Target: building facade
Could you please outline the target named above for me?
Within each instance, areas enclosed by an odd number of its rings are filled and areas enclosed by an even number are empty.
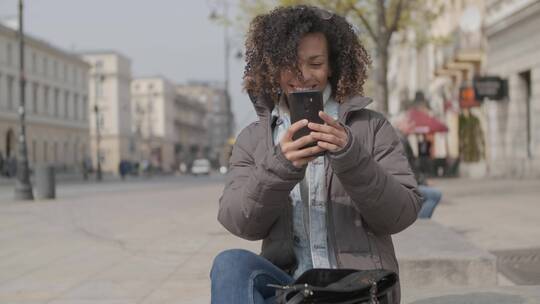
[[[480,104],[466,105],[462,103],[462,93],[464,89],[472,90],[474,77],[481,74],[486,62],[486,51],[487,45],[482,25],[486,10],[485,0],[473,0],[437,1],[426,1],[426,5],[443,5],[441,12],[432,22],[423,26],[424,32],[411,30],[399,34],[394,38],[389,66],[390,102],[390,113],[395,114],[405,109],[404,105],[411,104],[417,91],[424,92],[431,114],[445,122],[449,129],[447,133],[436,133],[430,136],[433,145],[432,158],[448,159],[452,162],[462,159],[462,140],[459,135],[459,117],[466,112],[479,119],[482,132],[486,130],[486,120],[484,111]],[[480,177],[489,173],[485,154],[481,159],[473,162],[460,161],[460,172],[461,176]]]
[[[228,150],[227,148],[230,144],[231,138],[234,134],[234,116],[231,110],[231,102],[229,97],[223,87],[216,83],[202,82],[194,82],[187,84],[178,86],[178,93],[188,96],[197,100],[205,106],[207,111],[206,124],[208,131],[208,147],[206,155],[212,162],[216,166],[226,166],[228,163]]]
[[[90,65],[89,84],[89,103],[88,107],[89,117],[89,130],[91,141],[91,154],[92,163],[96,166],[98,152],[101,160],[101,167],[104,172],[117,174],[120,160],[132,160],[135,151],[131,129],[132,124],[131,119],[130,85],[131,81],[131,63],[129,58],[114,51],[95,51],[81,54],[82,58]],[[98,130],[99,132],[99,152],[98,151]]]
[[[175,132],[175,88],[173,83],[163,77],[160,76],[156,77],[151,77],[137,78],[132,81],[131,86],[132,118],[133,116],[132,129],[137,139],[137,149],[136,153],[138,162],[151,164],[155,168],[159,168],[165,171],[170,171],[176,169],[175,154],[176,135]]]
[[[28,156],[30,167],[40,164],[51,164],[62,170],[78,170],[83,159],[89,155],[88,136],[88,74],[89,66],[77,56],[64,51],[45,42],[27,35],[25,41],[25,71],[26,83],[25,90]],[[20,93],[19,78],[19,51],[16,31],[0,24],[0,152],[4,160],[12,160],[17,157],[18,113]]]
[[[508,98],[499,101],[489,100],[483,103],[483,107],[487,116],[487,134],[488,156],[490,175],[512,177],[540,177],[540,16],[540,0],[487,0],[487,14],[484,24],[488,44],[487,63],[484,68],[484,74],[491,76],[497,76],[508,81]]]
[[[184,95],[177,90],[175,98],[176,116],[174,119],[174,124],[176,136],[175,151],[175,156],[178,163],[183,163],[187,165],[191,164],[195,158],[208,157],[209,150],[208,131],[207,123],[208,123],[206,107],[196,99],[192,97]]]

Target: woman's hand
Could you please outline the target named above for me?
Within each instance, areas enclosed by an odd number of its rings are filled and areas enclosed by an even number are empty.
[[[342,126],[334,119],[329,115],[321,111],[320,110],[319,115],[325,123],[324,125],[319,124],[315,123],[309,123],[308,126],[313,131],[310,135],[317,140],[317,145],[327,151],[334,152],[340,151],[342,149],[346,146],[349,140],[348,135],[344,127]]]
[[[307,164],[307,163],[315,158],[313,155],[321,152],[325,150],[323,147],[317,146],[302,148],[305,146],[316,141],[318,141],[311,135],[304,136],[298,139],[293,141],[292,136],[298,131],[307,125],[308,125],[308,121],[305,119],[297,122],[291,125],[283,137],[280,142],[281,150],[284,155],[295,167],[300,168]]]

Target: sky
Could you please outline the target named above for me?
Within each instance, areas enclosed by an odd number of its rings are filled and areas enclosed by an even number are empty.
[[[212,10],[223,11],[219,0],[25,0],[25,32],[65,50],[78,52],[92,50],[115,50],[131,58],[133,77],[143,76],[162,75],[174,82],[182,83],[192,80],[224,81],[224,32],[223,27],[210,20],[209,16]],[[244,61],[231,56],[230,63],[230,90],[238,131],[257,117],[247,96],[242,92],[241,85]],[[17,17],[17,0],[0,0],[0,21],[5,22]],[[243,48],[243,34],[230,29],[231,54]],[[230,6],[229,14],[233,17],[237,14],[234,9],[235,0],[229,0]]]

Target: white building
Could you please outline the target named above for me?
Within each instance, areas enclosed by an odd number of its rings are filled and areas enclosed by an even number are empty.
[[[131,128],[132,124],[131,109],[130,85],[132,76],[130,59],[116,51],[95,51],[82,54],[82,58],[91,66],[89,78],[89,123],[91,139],[91,154],[94,167],[96,163],[97,149],[96,108],[99,126],[100,141],[99,146],[102,170],[105,172],[117,173],[120,161],[133,159],[135,151],[135,144]]]
[[[69,53],[31,36],[26,36],[25,43],[25,73],[27,82],[25,87],[28,155],[30,166],[40,163],[46,163],[53,164],[60,168],[78,168],[80,163],[88,154],[88,81],[87,77],[89,66],[77,56]],[[0,152],[4,159],[17,157],[18,110],[20,93],[19,78],[19,51],[16,31],[0,24]]]
[[[488,125],[487,136],[489,169],[490,175],[497,176],[524,177],[540,177],[540,20],[540,0],[487,0],[487,15],[484,25],[488,43],[487,60],[484,71],[486,75],[498,76],[508,81],[508,99],[500,101],[486,101],[483,106],[487,115]]]
[[[131,88],[132,116],[133,116],[132,129],[137,139],[137,161],[141,162],[148,161],[155,167],[161,168],[166,171],[174,170],[176,168],[175,155],[175,145],[177,141],[177,137],[175,131],[175,120],[176,114],[175,97],[176,93],[174,84],[162,76],[137,78],[132,81]]]

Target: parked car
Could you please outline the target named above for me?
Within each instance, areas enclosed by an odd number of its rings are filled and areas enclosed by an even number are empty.
[[[209,175],[210,173],[211,168],[210,161],[207,159],[202,158],[200,159],[196,159],[193,163],[192,167],[191,168],[191,173],[194,175]]]

